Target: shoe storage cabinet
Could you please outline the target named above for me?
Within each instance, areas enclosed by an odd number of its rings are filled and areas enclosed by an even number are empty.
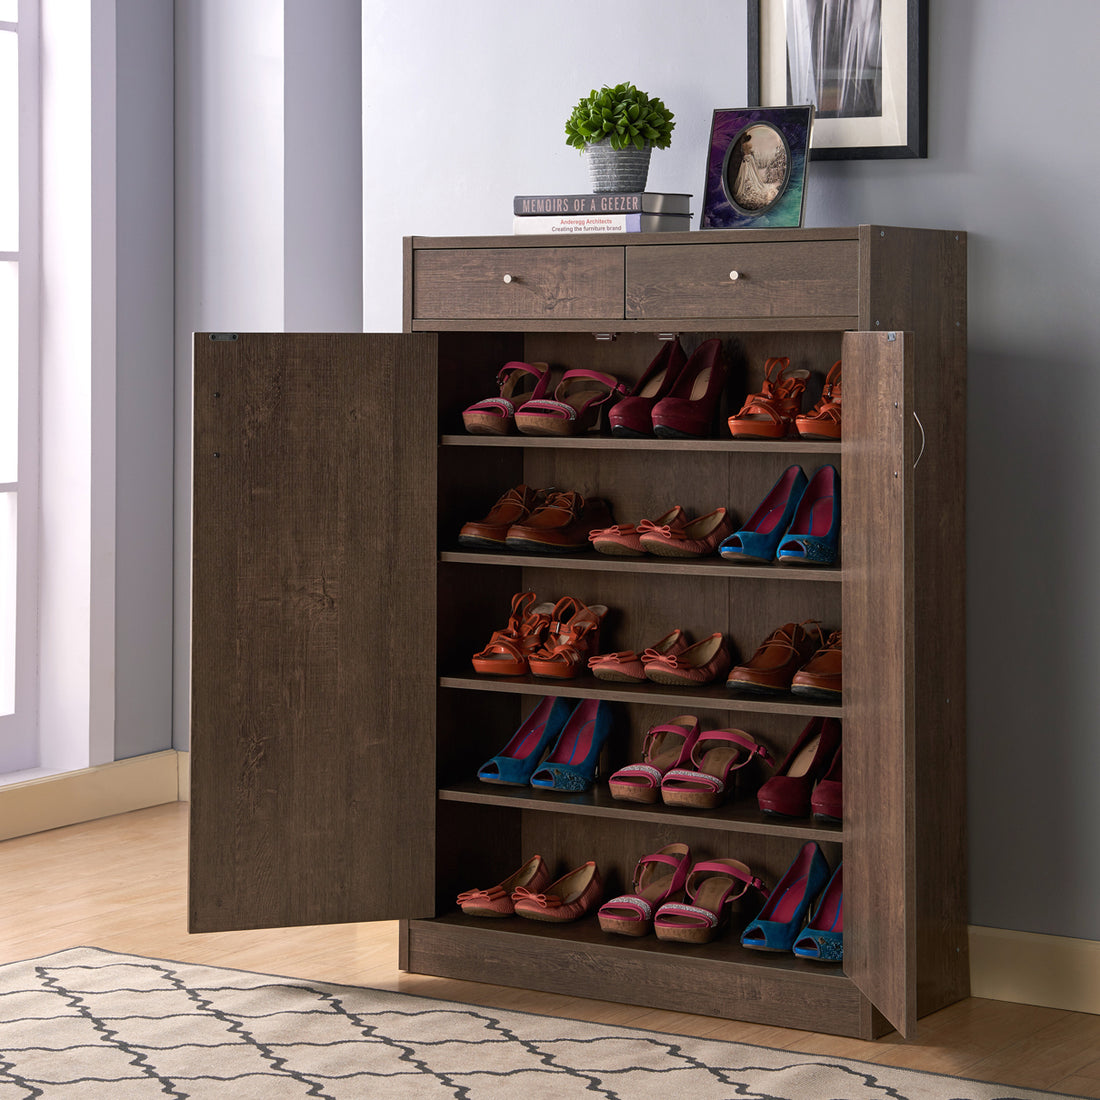
[[[192,931],[401,918],[401,967],[420,972],[863,1037],[914,1030],[917,1017],[967,995],[964,736],[965,234],[864,226],[858,228],[553,238],[409,238],[405,244],[404,334],[202,334],[196,335],[191,917]],[[700,947],[603,935],[593,915],[571,925],[465,918],[454,904],[460,890],[497,882],[538,851],[558,874],[591,858],[600,864],[607,898],[627,889],[638,856],[686,840],[696,858],[737,857],[773,886],[807,838],[845,866],[845,962],[837,966],[741,949],[738,933],[760,905],[751,902],[713,943]],[[697,515],[724,504],[743,521],[789,464],[835,464],[842,474],[842,561],[834,568],[739,566],[723,561],[502,553],[461,549],[456,532],[520,482],[606,497],[620,523],[655,516],[678,502]],[[601,651],[646,647],[678,625],[698,639],[720,629],[743,660],[779,624],[810,619],[844,631],[844,691],[841,705],[733,694],[721,682],[698,688],[476,676],[469,659],[507,619],[513,593],[609,605]],[[689,441],[469,436],[462,431],[461,409],[494,391],[497,368],[512,359],[597,369],[635,380],[672,333],[690,350],[712,335],[721,338],[731,374],[713,438]],[[754,798],[766,769],[740,779],[736,797],[712,813],[612,801],[606,775],[640,757],[646,728],[684,713],[753,734],[780,760],[811,716],[827,712],[842,719],[845,768],[843,825],[762,816]],[[479,783],[474,775],[544,695],[610,700],[617,718],[594,790],[573,796]],[[812,371],[817,390],[833,361],[843,359],[843,442],[734,442],[725,426],[774,354]]]

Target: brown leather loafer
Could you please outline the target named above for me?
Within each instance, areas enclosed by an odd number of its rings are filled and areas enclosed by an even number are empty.
[[[505,492],[494,504],[484,519],[465,523],[460,530],[458,538],[461,545],[478,548],[498,550],[505,549],[508,530],[512,525],[526,520],[536,507],[541,494],[524,483]]]
[[[806,665],[796,672],[792,680],[791,690],[794,694],[825,701],[839,702],[842,694],[842,631],[834,631],[827,639],[824,646],[817,651]]]
[[[594,530],[609,527],[613,522],[608,504],[600,498],[585,498],[576,492],[556,492],[551,494],[546,502],[525,519],[512,525],[507,532],[506,544],[509,548],[528,552],[551,553],[569,553],[590,549],[589,533]]]
[[[802,623],[790,622],[775,630],[758,648],[748,662],[733,669],[726,683],[728,688],[766,694],[789,692],[794,674],[824,641],[816,620]]]

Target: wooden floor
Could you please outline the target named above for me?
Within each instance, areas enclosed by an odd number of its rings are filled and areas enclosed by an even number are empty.
[[[0,911],[0,963],[38,956],[71,946],[86,945],[130,953],[395,990],[505,1008],[846,1057],[1100,1099],[1100,1016],[973,998],[921,1020],[917,1040],[903,1041],[894,1033],[875,1043],[488,985],[405,974],[397,970],[397,923],[345,925],[326,928],[190,935],[186,931],[186,881],[187,805],[177,803],[0,843],[0,879],[5,889]]]

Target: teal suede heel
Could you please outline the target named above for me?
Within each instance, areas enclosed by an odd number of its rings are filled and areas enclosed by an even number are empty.
[[[741,943],[746,948],[775,952],[790,951],[802,930],[811,905],[829,879],[829,867],[820,848],[814,841],[808,841],[772,892],[756,919],[747,926],[741,936]]]
[[[527,717],[500,753],[482,765],[477,774],[481,781],[494,784],[526,786],[548,747],[563,729],[569,716],[570,702],[563,698],[546,697]]]
[[[743,527],[721,543],[719,553],[722,558],[734,562],[774,562],[780,541],[786,533],[808,483],[805,473],[799,465],[792,465],[786,469]]]
[[[593,699],[585,699],[580,702],[569,717],[548,757],[530,778],[532,787],[557,791],[580,792],[587,790],[593,781],[601,750],[611,730],[611,710],[607,703]]]
[[[805,929],[793,945],[793,953],[797,956],[817,961],[838,962],[843,961],[843,888],[842,879],[843,863],[837,868],[829,882],[813,915]]]
[[[776,559],[780,564],[811,565],[831,565],[836,563],[838,557],[841,502],[839,473],[833,465],[823,465],[813,474],[800,500],[789,528],[777,546]]]

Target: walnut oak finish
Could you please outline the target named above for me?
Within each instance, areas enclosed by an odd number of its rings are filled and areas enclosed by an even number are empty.
[[[402,917],[400,965],[407,970],[870,1038],[894,1028],[911,1035],[918,1017],[966,996],[963,565],[966,235],[868,226],[844,229],[568,237],[406,239],[404,336],[385,337],[377,361],[369,336],[275,337],[266,368],[237,379],[249,392],[232,409],[198,412],[240,354],[202,337],[196,343],[196,567],[211,589],[196,605],[196,813],[192,892],[195,927]],[[674,841],[688,842],[698,858],[737,857],[774,885],[807,838],[845,868],[846,963],[842,966],[742,950],[738,934],[759,905],[734,913],[733,926],[705,948],[604,936],[593,918],[563,926],[463,918],[453,901],[460,889],[497,881],[537,851],[560,873],[590,858],[599,862],[608,897],[627,889],[637,857]],[[639,758],[647,727],[692,712],[706,725],[743,727],[781,759],[812,715],[835,714],[844,725],[846,804],[842,826],[762,816],[754,795],[767,770],[748,768],[735,797],[711,814],[614,802],[605,787],[570,796],[477,783],[476,772],[545,694],[608,700],[617,722],[602,759],[602,775]],[[479,552],[458,546],[457,529],[520,481],[606,497],[620,523],[652,517],[676,503],[698,515],[724,505],[743,521],[790,463],[837,465],[843,477],[842,564],[832,568],[737,567],[728,563]],[[742,658],[783,621],[814,619],[845,634],[845,690],[841,704],[733,695],[721,683],[695,688],[475,676],[468,659],[505,620],[513,592],[609,605],[603,650],[645,647],[678,625],[698,639],[720,629]],[[509,358],[609,371],[629,383],[641,376],[666,333],[678,333],[688,351],[712,336],[722,340],[730,376],[714,438],[690,441],[470,437],[461,430],[461,409],[493,392],[496,369]],[[729,439],[724,420],[758,387],[769,355],[786,355],[812,373],[809,405],[833,361],[844,357],[844,442],[748,443]],[[296,461],[270,472],[302,431],[310,442],[309,461],[366,488],[362,506],[389,519],[396,536],[383,546],[327,515],[339,498],[284,486],[307,473]],[[213,440],[251,432],[265,389],[282,394],[284,362],[301,362],[300,402],[285,410],[251,465],[228,478],[200,457]],[[365,433],[332,377],[373,362],[402,376],[377,383],[382,410]],[[330,620],[348,623],[357,687],[305,707],[296,679],[323,684],[345,638]],[[316,629],[297,614],[301,573],[323,576],[330,601]],[[287,859],[311,864],[294,906],[277,903],[268,884]],[[433,333],[424,357],[398,363],[400,342]],[[305,899],[336,881],[339,917]],[[364,448],[385,467],[384,484],[363,463]],[[328,339],[320,356],[297,348]],[[309,800],[327,790],[321,817]],[[305,387],[316,370],[317,402]],[[287,782],[306,797],[279,795]]]

